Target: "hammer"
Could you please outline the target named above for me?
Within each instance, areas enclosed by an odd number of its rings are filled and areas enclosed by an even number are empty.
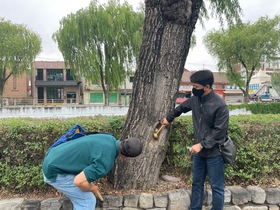
[[[95,190],[95,194],[99,199],[102,203],[104,200],[100,192],[99,191],[98,189],[96,192]]]
[[[159,129],[155,132],[154,132],[153,136],[156,140],[157,139],[159,134],[165,125],[161,125]]]

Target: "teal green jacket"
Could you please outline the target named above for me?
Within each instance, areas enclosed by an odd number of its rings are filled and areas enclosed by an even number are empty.
[[[119,140],[116,140],[114,136],[107,134],[92,134],[61,144],[49,150],[44,160],[42,168],[44,174],[49,181],[55,182],[58,174],[62,175],[65,174],[69,174],[76,175],[83,171],[84,171],[86,177],[88,182],[92,182],[102,177],[106,176],[113,167],[115,160],[118,156],[119,152]]]

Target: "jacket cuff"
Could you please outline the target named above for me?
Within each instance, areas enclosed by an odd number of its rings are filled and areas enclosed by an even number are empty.
[[[203,149],[204,147],[205,149],[205,145],[203,139],[200,143]]]
[[[166,118],[166,121],[167,119],[168,123],[171,123],[173,121],[172,118],[171,119],[168,115]]]

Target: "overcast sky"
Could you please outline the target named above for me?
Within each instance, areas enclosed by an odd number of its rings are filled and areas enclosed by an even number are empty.
[[[0,0],[0,18],[4,18],[13,22],[14,23],[23,24],[33,31],[39,34],[42,40],[42,51],[35,60],[46,60],[51,61],[64,60],[56,44],[52,39],[52,34],[58,30],[59,26],[59,21],[68,14],[72,12],[73,13],[80,9],[88,6],[91,0],[15,0]],[[205,28],[203,29],[199,23],[197,23],[195,32],[197,39],[197,44],[194,49],[190,49],[185,67],[190,70],[209,69],[213,71],[217,71],[215,59],[211,57],[205,48],[202,41],[203,37],[206,33],[208,31],[214,28],[219,28],[218,20],[211,20],[205,23]],[[243,11],[243,21],[249,21],[254,22],[262,16],[274,17],[276,15],[280,15],[280,0],[274,0],[266,1],[264,0],[239,0]],[[141,0],[127,0],[127,2],[137,8]],[[102,0],[100,2],[106,2],[106,0]]]

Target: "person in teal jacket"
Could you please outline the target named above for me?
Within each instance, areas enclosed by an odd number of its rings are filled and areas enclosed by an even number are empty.
[[[78,139],[66,142],[50,149],[45,156],[42,167],[45,182],[49,184],[67,196],[71,201],[75,210],[95,210],[96,200],[95,196],[98,191],[98,188],[93,182],[107,175],[113,167],[115,160],[118,156],[123,157],[136,157],[141,154],[143,146],[140,140],[136,138],[130,138],[120,141],[111,135],[102,133],[103,134],[94,134],[83,136]]]

